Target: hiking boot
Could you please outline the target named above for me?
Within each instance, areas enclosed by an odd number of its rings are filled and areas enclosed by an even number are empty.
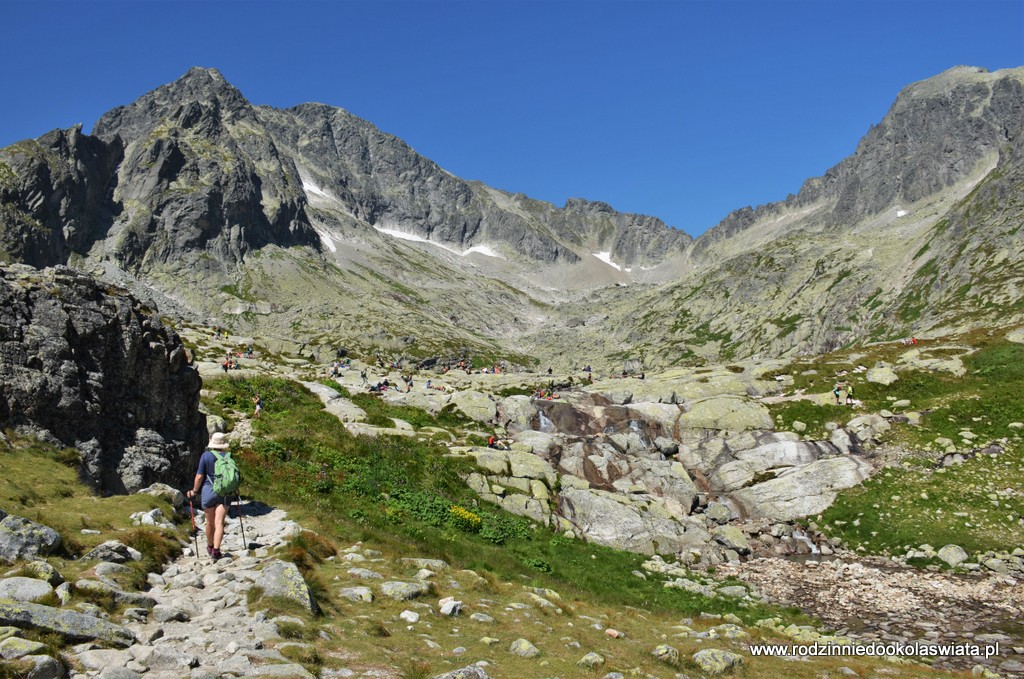
[[[207,545],[207,550],[209,557],[213,557],[215,551],[213,547],[211,545]]]
[[[222,550],[216,549],[212,549],[211,554],[211,555],[214,561],[219,560],[223,558],[224,556],[221,551]]]

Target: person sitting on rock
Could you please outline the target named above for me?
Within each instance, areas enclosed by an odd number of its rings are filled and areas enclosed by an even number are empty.
[[[187,492],[187,497],[191,499],[201,492],[201,506],[206,516],[206,527],[207,551],[210,557],[216,560],[223,558],[221,547],[224,535],[228,504],[226,499],[214,494],[213,483],[216,457],[212,451],[226,451],[230,448],[225,433],[217,432],[210,439],[207,448],[201,456],[192,489]]]

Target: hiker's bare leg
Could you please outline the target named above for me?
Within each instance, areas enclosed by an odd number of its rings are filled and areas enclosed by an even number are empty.
[[[208,545],[219,550],[222,543],[224,532],[224,523],[227,511],[227,504],[221,504],[216,506],[204,509],[206,520],[206,532]]]
[[[214,542],[213,546],[215,550],[220,550],[224,534],[225,519],[227,514],[228,505],[224,503],[213,508],[215,513],[214,534]]]
[[[205,531],[208,547],[214,547],[216,525],[215,520],[217,507],[210,507],[208,508],[204,508],[205,522]]]

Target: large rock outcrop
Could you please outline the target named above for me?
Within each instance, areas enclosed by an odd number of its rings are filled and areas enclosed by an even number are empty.
[[[0,267],[0,426],[23,430],[57,445],[77,448],[81,452],[83,478],[103,492],[116,493],[136,491],[158,481],[176,485],[187,483],[206,439],[205,417],[198,410],[200,383],[198,372],[188,364],[186,350],[178,336],[135,299],[63,266],[41,271],[24,266]]]
[[[831,441],[803,440],[797,433],[771,430],[772,420],[762,403],[733,394],[680,403],[631,402],[628,406],[610,404],[601,393],[569,392],[557,401],[511,397],[500,402],[499,419],[517,429],[510,450],[455,448],[452,453],[474,457],[479,470],[467,475],[467,484],[483,499],[514,513],[606,546],[648,554],[680,554],[687,560],[714,563],[752,552],[744,535],[758,533],[772,522],[786,522],[823,511],[834,501],[838,492],[863,482],[874,470],[869,462],[850,453],[871,446],[875,433],[873,416],[863,416],[836,430],[846,437],[845,450]],[[743,527],[721,526],[736,518]]]

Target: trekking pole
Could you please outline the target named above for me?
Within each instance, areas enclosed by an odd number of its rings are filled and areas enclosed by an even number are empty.
[[[240,494],[237,495],[238,505],[238,509],[240,526],[242,535],[243,547],[244,551],[248,552],[248,542],[246,541],[244,529],[244,523],[242,517],[242,510]]]
[[[195,519],[194,507],[193,505],[192,498],[188,498],[188,501],[190,509],[192,528],[192,535],[194,539],[194,553],[197,560],[199,562],[198,543],[198,531]]]

